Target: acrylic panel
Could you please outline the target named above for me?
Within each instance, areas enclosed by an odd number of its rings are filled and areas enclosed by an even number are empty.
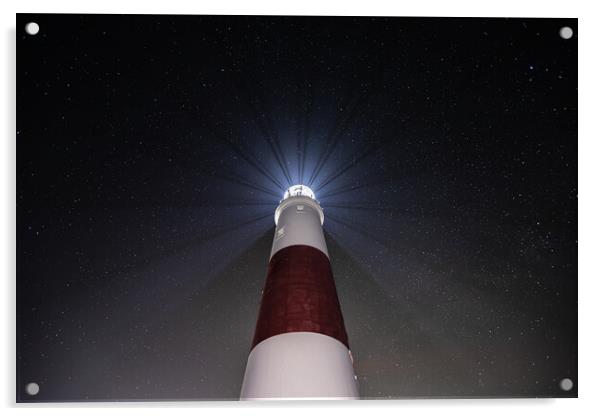
[[[577,397],[577,19],[497,18],[17,14],[17,226],[17,392],[17,402],[213,400],[239,400],[248,396],[383,399],[392,398]]]

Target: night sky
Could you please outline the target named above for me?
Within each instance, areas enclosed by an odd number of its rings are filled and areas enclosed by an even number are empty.
[[[576,397],[577,389],[577,19],[518,19],[41,15],[17,15],[17,401],[237,399],[252,338],[274,230],[273,213],[287,186],[301,182],[312,187],[325,212],[324,228],[362,398],[533,396]],[[40,33],[30,37],[22,29],[29,20],[40,24]],[[566,41],[559,36],[560,27],[571,26],[576,36]],[[571,378],[575,387],[566,393],[558,385],[563,378]],[[39,383],[39,395],[26,395],[25,384]]]

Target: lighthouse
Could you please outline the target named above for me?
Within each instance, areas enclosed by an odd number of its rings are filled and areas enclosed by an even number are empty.
[[[268,267],[267,277],[262,294],[260,310],[243,380],[241,392],[241,400],[266,399],[358,399],[358,391],[353,366],[353,360],[338,298],[322,227],[324,220],[324,213],[312,190],[304,185],[295,185],[287,189],[275,212],[276,227]]]

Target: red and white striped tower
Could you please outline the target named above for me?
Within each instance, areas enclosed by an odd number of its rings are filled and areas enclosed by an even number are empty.
[[[324,214],[311,189],[303,185],[294,185],[287,190],[275,213],[276,229],[256,328],[241,390],[241,400],[260,399],[311,398],[358,399],[358,392],[352,358],[334,281],[322,228]]]

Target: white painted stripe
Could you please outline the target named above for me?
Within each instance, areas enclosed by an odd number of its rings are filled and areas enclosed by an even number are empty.
[[[320,205],[314,200],[308,197],[302,196],[288,198],[281,202],[276,211],[275,217],[276,223],[276,228],[270,258],[278,251],[286,247],[294,245],[306,245],[316,248],[324,253],[328,257],[328,252],[322,228],[324,216]]]
[[[241,392],[241,400],[274,399],[308,399],[312,398],[327,399],[358,399],[359,395],[350,352],[344,344],[333,338],[322,334],[309,332],[290,332],[271,337],[256,345],[249,355]]]

